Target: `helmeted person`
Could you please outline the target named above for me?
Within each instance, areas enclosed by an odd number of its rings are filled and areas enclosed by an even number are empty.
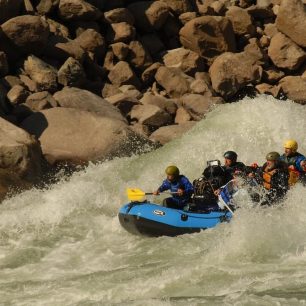
[[[302,160],[299,165],[300,168],[299,169],[300,173],[299,180],[305,187],[306,185],[306,158]]]
[[[163,204],[164,206],[172,208],[182,209],[188,204],[193,193],[193,187],[190,181],[184,175],[180,175],[179,168],[174,165],[166,167],[165,171],[167,178],[163,181],[161,185],[153,194],[157,195],[158,194],[164,191],[169,190],[174,193],[171,197],[164,199]]]
[[[230,173],[231,176],[235,175],[233,174],[245,173],[246,169],[246,167],[244,163],[240,162],[237,161],[238,156],[236,152],[232,151],[228,151],[224,153],[224,166],[223,166],[226,171]]]
[[[191,208],[196,211],[207,210],[219,210],[218,201],[218,190],[228,182],[231,178],[227,172],[221,166],[220,161],[215,161],[219,163],[216,165],[212,165],[209,161],[207,166],[204,170],[201,177],[193,181],[193,185],[194,189],[194,194],[192,198],[192,204]]]
[[[259,184],[263,184],[262,185],[266,191],[266,193],[262,205],[270,205],[274,203],[274,202],[283,198],[287,192],[289,188],[289,182],[288,184],[289,174],[288,167],[286,163],[280,159],[280,154],[277,152],[271,152],[266,155],[266,163],[261,167],[257,168],[256,175],[255,173],[255,178]]]
[[[304,159],[305,161],[305,156],[298,152],[297,151],[298,147],[298,143],[295,140],[291,139],[286,141],[285,140],[284,147],[285,151],[283,155],[282,155],[280,159],[285,162],[286,162],[289,168],[289,185],[291,186],[295,184],[299,179],[300,176],[302,176],[304,171],[302,170],[301,163]]]

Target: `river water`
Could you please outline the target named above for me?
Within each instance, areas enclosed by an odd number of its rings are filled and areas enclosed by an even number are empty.
[[[237,103],[219,106],[211,112],[187,134],[155,151],[138,156],[117,159],[97,165],[90,165],[87,169],[44,190],[31,190],[6,200],[0,207],[0,305],[306,305],[306,189],[298,185],[289,192],[283,206],[271,208],[254,208],[247,199],[240,199],[240,208],[231,222],[200,233],[172,238],[166,237],[148,238],[131,235],[121,228],[117,216],[118,208],[126,202],[125,187],[138,187],[147,191],[154,191],[164,177],[164,170],[167,165],[174,163],[192,180],[200,176],[207,160],[221,158],[225,150],[237,150],[240,160],[248,163],[257,162],[262,163],[267,152],[275,150],[281,152],[283,140],[293,137],[300,142],[300,152],[306,152],[306,107],[286,101],[278,101],[270,97],[261,96],[254,99],[245,99]]]

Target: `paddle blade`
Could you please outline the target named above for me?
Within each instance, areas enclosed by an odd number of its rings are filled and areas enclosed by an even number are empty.
[[[141,189],[135,188],[127,188],[126,193],[127,191],[127,196],[130,201],[134,201],[141,202],[145,200],[145,191],[144,193]]]

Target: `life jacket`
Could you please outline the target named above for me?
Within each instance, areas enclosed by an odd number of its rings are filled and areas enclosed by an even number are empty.
[[[306,157],[303,156],[303,155],[298,152],[297,152],[290,156],[286,156],[284,153],[280,158],[280,160],[281,160],[288,164],[288,166],[292,166],[296,167],[296,162],[301,159],[301,160]]]
[[[267,167],[267,165],[264,170],[263,168],[263,176],[262,174],[263,180],[263,185],[265,189],[270,190],[272,187],[271,183],[272,179],[272,177],[278,170],[279,169],[275,169],[268,171],[267,169],[266,171]]]
[[[291,186],[295,185],[298,181],[300,176],[300,172],[292,165],[291,164],[288,168],[289,172],[289,181],[288,179],[289,186]]]

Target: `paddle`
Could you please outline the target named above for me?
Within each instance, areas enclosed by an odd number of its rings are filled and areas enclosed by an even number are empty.
[[[140,202],[143,201],[146,195],[152,195],[155,193],[151,192],[145,192],[138,188],[127,188],[126,190],[128,198],[131,201],[136,201]],[[177,192],[161,192],[164,194],[177,194]]]

